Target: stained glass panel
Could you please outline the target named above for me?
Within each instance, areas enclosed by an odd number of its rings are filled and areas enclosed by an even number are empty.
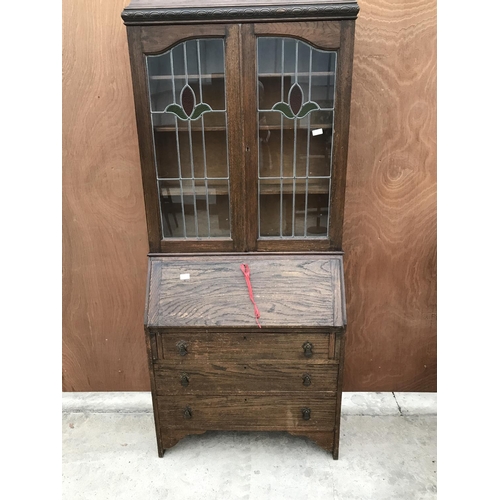
[[[259,144],[259,238],[328,238],[330,196],[332,171],[335,83],[337,55],[335,51],[321,51],[297,39],[277,37],[262,37],[257,39],[257,73]]]
[[[198,239],[230,237],[228,156],[227,149],[227,124],[225,92],[224,40],[215,38],[184,41],[164,53],[146,57],[148,75],[151,118],[155,150],[155,160],[161,212],[163,238],[193,238]]]

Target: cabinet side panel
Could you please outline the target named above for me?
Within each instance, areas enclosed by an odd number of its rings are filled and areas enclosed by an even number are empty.
[[[333,177],[333,185],[330,210],[330,232],[333,251],[342,249],[342,239],[344,208],[349,131],[353,57],[355,21],[343,21],[341,28],[341,46],[339,51],[337,84],[335,102],[336,102],[334,124],[335,133],[334,142]]]
[[[159,456],[162,457],[164,450],[161,437],[161,427],[159,418],[158,403],[153,367],[153,357],[150,333],[146,327],[144,330],[146,346],[148,357],[148,366],[150,378],[152,399],[153,408],[158,451]],[[156,345],[156,338],[155,343]]]
[[[334,443],[333,452],[333,458],[338,460],[339,452],[339,443],[340,433],[341,413],[342,395],[343,385],[344,360],[345,346],[345,336],[343,335],[337,339],[338,350],[339,354],[339,370],[337,380],[337,401],[335,417]]]
[[[151,133],[151,122],[149,114],[148,92],[146,82],[145,58],[143,52],[141,38],[143,28],[139,27],[129,26],[127,30],[134,97],[141,163],[142,177],[148,234],[150,252],[160,252],[161,230],[157,188],[153,143]]]

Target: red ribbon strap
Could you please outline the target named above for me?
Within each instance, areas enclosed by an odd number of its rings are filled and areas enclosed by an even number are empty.
[[[254,312],[256,320],[256,322],[259,328],[261,328],[261,326],[259,322],[260,314],[260,313],[254,299],[253,294],[252,286],[250,280],[250,270],[248,265],[246,264],[242,264],[241,263],[240,268],[245,278],[247,286],[249,293],[249,297],[254,306]]]

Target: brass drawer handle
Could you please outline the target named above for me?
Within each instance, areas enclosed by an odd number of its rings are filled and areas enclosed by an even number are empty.
[[[182,373],[181,376],[181,384],[183,387],[187,387],[189,384],[189,378],[187,374],[186,373]]]
[[[311,357],[313,354],[312,350],[313,348],[313,344],[309,342],[305,342],[302,347],[303,347],[304,351],[304,355],[307,357]]]
[[[306,386],[310,386],[311,384],[311,376],[307,373],[303,375],[303,385]]]
[[[302,408],[302,416],[305,421],[309,420],[311,415],[311,410],[308,408]]]
[[[185,356],[188,352],[187,348],[188,346],[186,342],[182,340],[175,345],[178,351],[178,352],[181,356]]]
[[[191,419],[192,417],[192,411],[190,407],[188,406],[185,407],[183,414],[185,419]]]

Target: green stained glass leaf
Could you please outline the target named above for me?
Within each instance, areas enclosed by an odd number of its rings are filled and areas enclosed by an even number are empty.
[[[204,103],[200,103],[195,107],[190,119],[194,120],[198,119],[202,114],[208,111],[212,111],[212,109],[208,104]]]
[[[318,104],[314,103],[316,102],[309,101],[304,104],[297,115],[298,118],[303,118],[309,113],[314,110],[318,110],[319,108]]]
[[[174,114],[179,118],[182,120],[188,120],[188,117],[182,108],[182,107],[177,104],[170,104],[165,110],[165,112],[169,112]]]
[[[272,109],[273,110],[279,111],[283,113],[287,118],[292,119],[294,118],[294,116],[291,109],[289,105],[283,102],[279,102],[274,105]]]

